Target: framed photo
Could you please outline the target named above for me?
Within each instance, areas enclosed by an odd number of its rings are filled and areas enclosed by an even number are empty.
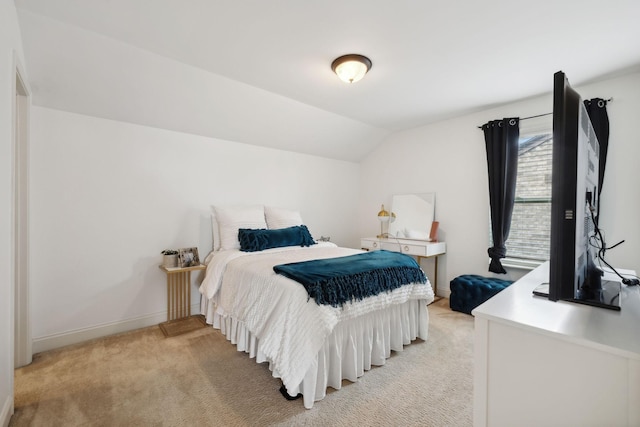
[[[197,247],[192,247],[190,248],[183,248],[179,249],[178,259],[179,267],[183,268],[186,267],[196,266],[200,264],[200,261]]]

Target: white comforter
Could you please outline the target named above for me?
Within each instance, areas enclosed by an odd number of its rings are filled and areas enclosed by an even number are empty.
[[[412,299],[421,299],[431,303],[434,297],[430,283],[405,285],[391,292],[369,297],[361,301],[346,304],[339,308],[326,305],[319,305],[309,298],[303,285],[273,272],[273,265],[308,260],[351,255],[362,251],[353,249],[341,248],[332,243],[323,242],[310,247],[292,247],[271,249],[259,252],[242,252],[238,250],[217,251],[208,264],[205,278],[199,290],[215,307],[215,312],[222,316],[230,316],[243,323],[260,340],[260,349],[271,362],[275,371],[286,386],[294,387],[301,383],[306,371],[328,336],[338,322],[395,304],[400,304]],[[213,319],[208,318],[207,322],[212,323]]]

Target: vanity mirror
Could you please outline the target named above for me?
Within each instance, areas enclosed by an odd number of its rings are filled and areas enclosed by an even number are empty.
[[[435,193],[424,193],[422,194],[416,194],[394,195],[392,201],[392,206],[391,210],[396,216],[395,221],[390,223],[388,232],[391,237],[429,241],[432,234],[432,224],[434,220],[435,212]]]

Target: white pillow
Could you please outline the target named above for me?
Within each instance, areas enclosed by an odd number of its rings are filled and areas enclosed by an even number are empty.
[[[295,226],[303,225],[303,222],[300,213],[297,211],[290,210],[274,207],[265,206],[264,209],[266,222],[269,229],[280,229]]]
[[[218,222],[217,221],[215,211],[215,207],[211,205],[211,214],[212,232],[213,250],[216,251],[220,249],[220,238]]]
[[[252,205],[250,206],[237,206],[221,207],[217,206],[213,208],[219,234],[219,248],[223,250],[230,249],[240,249],[238,237],[239,228],[258,229],[266,229],[267,225],[265,219],[264,206],[260,205]]]

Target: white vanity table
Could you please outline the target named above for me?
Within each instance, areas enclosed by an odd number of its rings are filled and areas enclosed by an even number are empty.
[[[438,271],[438,256],[446,253],[446,242],[431,242],[422,240],[418,240],[397,238],[389,238],[367,237],[361,239],[361,248],[368,250],[378,250],[382,249],[390,251],[403,253],[409,255],[416,256],[419,264],[421,258],[429,258],[434,257],[435,268],[434,269],[434,280],[432,281],[434,289],[434,294],[437,295]]]
[[[393,195],[391,213],[382,210],[379,216],[381,222],[381,234],[376,237],[369,237],[361,238],[361,248],[365,250],[384,250],[398,252],[416,257],[419,265],[422,258],[434,258],[434,274],[432,282],[434,294],[437,300],[438,272],[438,256],[446,253],[446,243],[437,241],[437,232],[433,231],[435,215],[435,193]],[[385,232],[382,224],[386,224],[389,229]],[[434,236],[430,237],[433,232]],[[384,216],[380,215],[384,212]]]
[[[564,301],[553,302],[544,297],[532,296],[533,289],[541,283],[549,281],[549,265],[545,263],[475,309],[474,380],[474,426],[640,426],[640,286],[631,287],[623,286],[621,297],[621,312]],[[620,280],[612,273],[605,273],[605,280]],[[620,270],[622,274],[634,272]]]

